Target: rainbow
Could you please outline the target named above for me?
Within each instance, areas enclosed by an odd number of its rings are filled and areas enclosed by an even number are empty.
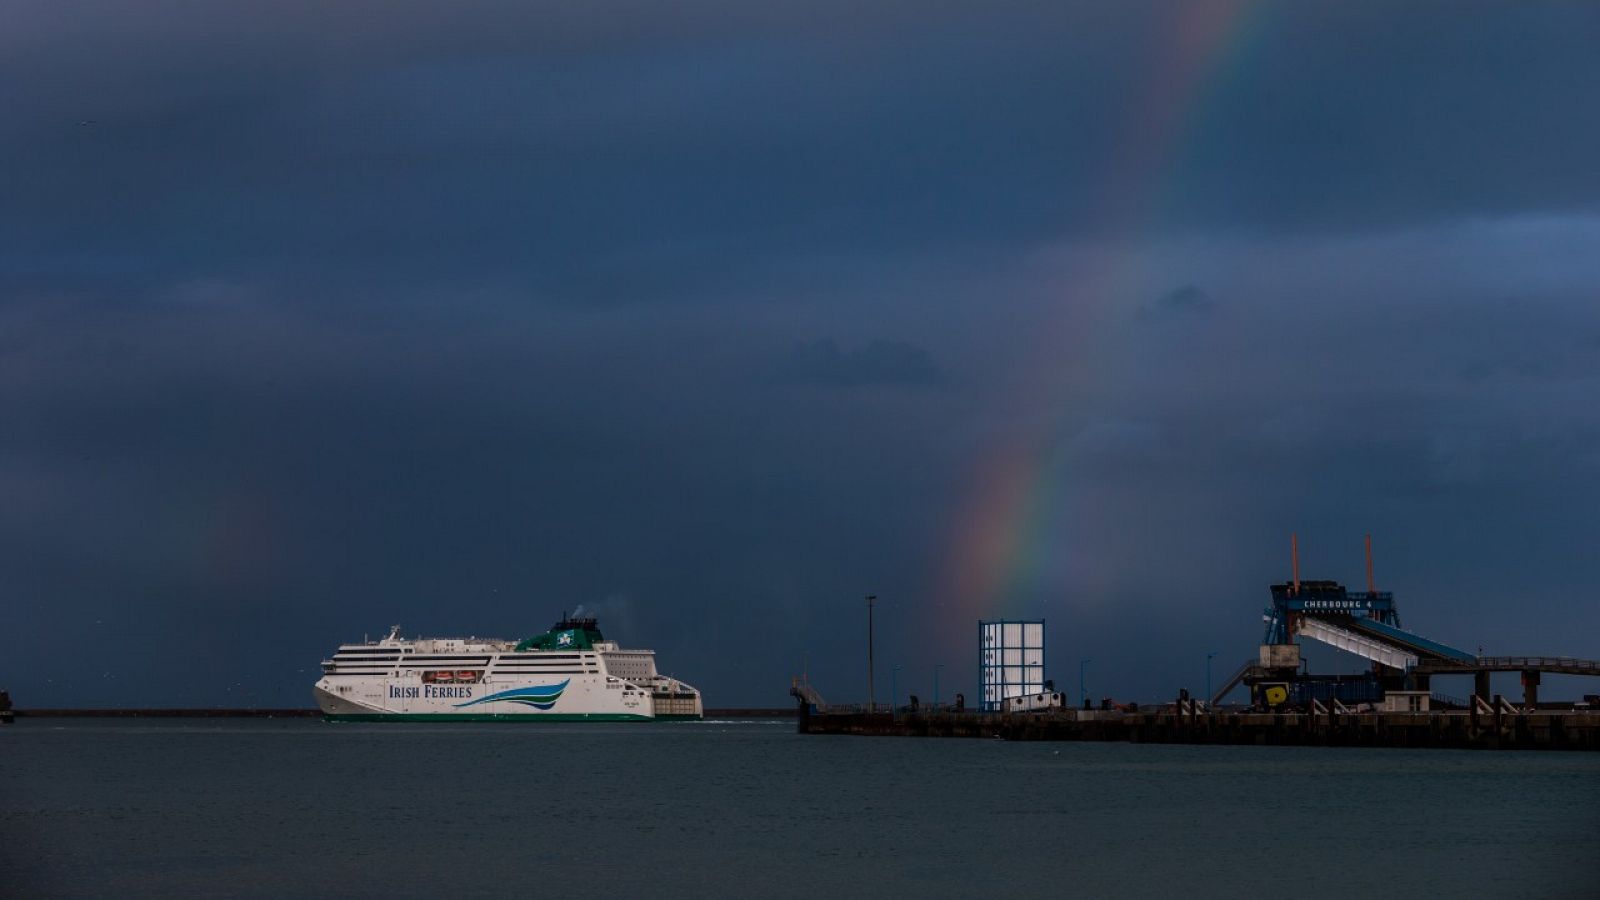
[[[1096,254],[1066,289],[1028,354],[1014,390],[1039,401],[1038,409],[1069,409],[1072,387],[1118,363],[1105,355],[1103,338],[1125,310],[1150,293],[1138,276],[1138,240],[1159,213],[1164,192],[1175,179],[1169,173],[1180,158],[1184,137],[1199,130],[1208,102],[1221,93],[1266,28],[1267,6],[1259,0],[1223,0],[1170,5],[1171,15],[1154,23],[1151,50],[1157,60],[1126,117],[1100,182],[1105,186],[1092,211],[1107,252]],[[1048,564],[1058,560],[1064,510],[1094,506],[1093,486],[1074,482],[1061,463],[1062,415],[1009,424],[976,467],[955,520],[941,598],[942,609],[959,613],[946,621],[965,638],[975,619],[1040,615],[1032,596]]]

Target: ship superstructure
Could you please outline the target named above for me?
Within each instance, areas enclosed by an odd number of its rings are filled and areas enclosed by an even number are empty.
[[[702,718],[701,692],[680,680],[658,673],[652,650],[625,649],[601,635],[596,618],[563,617],[548,632],[519,642],[478,638],[403,638],[397,625],[380,641],[341,645],[332,658],[322,661],[323,674],[312,689],[319,707],[329,720],[499,720],[544,721],[567,720],[637,721]]]

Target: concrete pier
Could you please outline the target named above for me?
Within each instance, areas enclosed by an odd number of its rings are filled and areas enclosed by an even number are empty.
[[[875,713],[801,711],[797,725],[802,734],[844,734],[882,736],[998,738],[1011,740],[1116,741],[1152,743],[1542,750],[1600,750],[1600,713],[1589,711],[1517,711],[1502,701],[1490,713],[1479,710],[1439,712],[1285,713],[1219,712],[1178,713],[1170,708],[1141,712],[1063,710],[1040,714],[963,713]]]

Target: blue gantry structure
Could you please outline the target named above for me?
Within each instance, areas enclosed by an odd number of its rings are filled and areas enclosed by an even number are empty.
[[[1310,581],[1271,585],[1272,603],[1264,612],[1266,627],[1262,643],[1266,645],[1286,645],[1296,632],[1395,668],[1408,669],[1425,659],[1471,664],[1477,660],[1475,655],[1403,630],[1393,593],[1385,591],[1351,592],[1340,583],[1329,581]]]
[[[1264,631],[1258,658],[1244,662],[1210,699],[1215,704],[1242,682],[1250,688],[1252,705],[1266,707],[1297,706],[1338,701],[1347,704],[1379,701],[1390,691],[1430,692],[1434,676],[1473,676],[1473,696],[1489,700],[1491,672],[1520,672],[1526,707],[1536,707],[1542,673],[1600,676],[1600,661],[1567,657],[1505,657],[1474,654],[1404,629],[1393,592],[1372,589],[1369,558],[1368,591],[1352,591],[1336,581],[1293,580],[1270,586],[1271,604],[1263,611]],[[1326,676],[1304,672],[1298,640],[1308,638],[1371,661],[1370,671],[1356,675]],[[1432,695],[1436,702],[1449,700],[1439,695]]]

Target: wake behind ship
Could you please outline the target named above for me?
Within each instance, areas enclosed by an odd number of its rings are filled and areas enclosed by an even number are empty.
[[[472,638],[404,639],[396,625],[383,640],[340,646],[332,658],[322,662],[323,675],[312,689],[319,707],[329,721],[368,720],[641,721],[703,718],[701,692],[677,679],[658,674],[652,650],[628,650],[604,638],[595,619],[562,617],[547,633],[518,642]]]

